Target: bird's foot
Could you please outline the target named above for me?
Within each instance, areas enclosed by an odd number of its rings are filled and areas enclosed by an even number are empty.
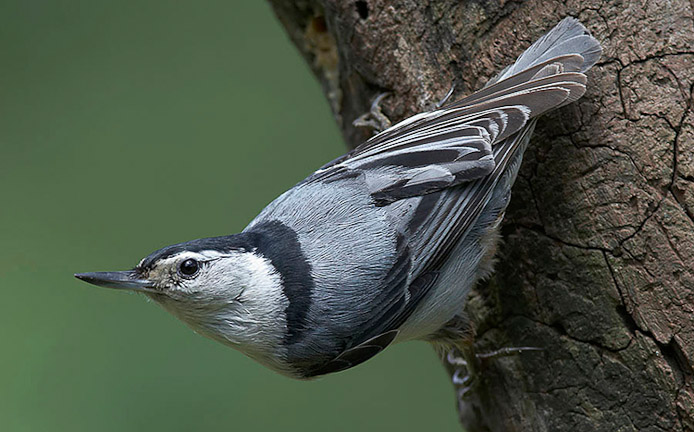
[[[388,92],[384,92],[376,96],[371,105],[370,111],[360,116],[352,122],[352,125],[356,127],[365,127],[372,128],[377,134],[391,126],[391,122],[387,116],[382,111],[380,104],[385,97],[391,94]]]
[[[444,106],[450,99],[454,92],[456,87],[454,82],[448,91],[441,100],[434,104],[433,105],[429,111],[432,111],[437,110]]]
[[[479,381],[479,372],[485,362],[501,357],[516,355],[528,351],[540,351],[544,349],[536,347],[507,347],[492,351],[483,353],[477,353],[471,348],[457,350],[462,356],[456,356],[455,349],[450,350],[446,356],[446,361],[455,368],[452,377],[452,382],[455,387],[459,402],[461,402],[469,396]]]
[[[382,112],[381,102],[392,93],[388,92],[384,92],[377,95],[372,102],[369,112],[363,114],[357,118],[351,124],[356,127],[365,127],[370,128],[377,134],[390,127],[392,123],[388,117]],[[427,111],[431,111],[438,110],[448,102],[455,90],[455,84],[452,84],[451,87],[441,100],[434,104],[430,105]]]
[[[466,357],[474,356],[472,349],[459,350],[462,356],[456,356],[455,349],[451,349],[446,356],[446,360],[450,365],[454,367],[454,372],[452,376],[452,382],[456,390],[458,401],[462,401],[468,397],[477,382],[474,363],[476,363],[475,359],[466,360]]]

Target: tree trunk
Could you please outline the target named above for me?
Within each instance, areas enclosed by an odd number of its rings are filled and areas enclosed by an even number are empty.
[[[692,385],[694,353],[694,118],[691,108],[694,82],[694,3],[685,0],[657,1],[584,1],[378,0],[270,0],[281,22],[320,80],[348,144],[353,147],[368,138],[369,132],[350,125],[355,118],[368,110],[371,99],[383,90],[393,93],[383,104],[385,113],[395,122],[423,110],[456,84],[455,99],[479,88],[567,14],[578,18],[603,45],[604,56],[588,74],[588,91],[582,99],[540,120],[516,183],[504,225],[496,276],[475,290],[466,309],[476,328],[475,348],[479,353],[509,346],[540,346],[545,350],[486,361],[480,384],[460,408],[461,422],[471,431],[661,431],[694,431],[694,389]]]

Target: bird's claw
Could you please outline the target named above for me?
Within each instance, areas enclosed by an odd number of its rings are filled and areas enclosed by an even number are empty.
[[[373,100],[369,111],[356,118],[351,124],[355,127],[365,127],[373,129],[376,134],[390,127],[392,123],[388,117],[384,114],[380,105],[384,98],[390,95],[390,92],[384,92],[377,95]],[[441,100],[432,106],[430,110],[438,110],[448,102],[455,90],[455,84],[452,84],[448,91]]]
[[[449,364],[453,366],[460,366],[467,367],[468,363],[467,362],[464,358],[460,357],[456,357],[454,353],[454,350],[450,350],[447,354],[446,359]]]
[[[456,369],[452,377],[452,381],[454,385],[459,386],[465,386],[469,385],[472,381],[473,379],[471,375],[467,374],[467,370],[465,375],[461,377],[463,370],[462,368],[458,368],[460,369]]]
[[[456,356],[455,349],[451,349],[446,356],[446,361],[455,368],[452,377],[452,382],[456,389],[458,401],[460,402],[468,397],[473,389],[477,381],[476,378],[477,377],[475,365],[474,355],[471,350],[463,350],[460,352],[463,356]]]
[[[441,100],[434,105],[434,109],[438,110],[439,109],[447,103],[453,94],[456,88],[455,83],[453,83],[448,91]]]
[[[353,121],[352,125],[356,127],[368,127],[373,129],[377,133],[378,133],[390,127],[391,123],[390,119],[383,113],[380,104],[384,98],[391,94],[388,92],[384,92],[375,97],[371,105],[369,112],[363,114]]]

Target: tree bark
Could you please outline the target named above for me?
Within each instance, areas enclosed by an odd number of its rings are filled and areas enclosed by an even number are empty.
[[[352,127],[352,121],[367,110],[374,95],[387,90],[393,94],[383,102],[384,111],[394,122],[416,113],[442,97],[453,83],[456,87],[455,98],[471,93],[511,62],[521,51],[568,14],[578,18],[603,45],[604,56],[588,74],[588,91],[581,100],[541,119],[524,161],[503,226],[503,238],[495,278],[475,290],[466,309],[476,328],[475,350],[482,352],[509,346],[541,346],[544,350],[485,362],[481,382],[460,408],[461,422],[471,431],[694,431],[694,390],[693,386],[694,334],[694,114],[691,109],[694,83],[694,2],[684,0],[658,1],[438,0],[405,1],[365,0],[270,0],[275,12],[321,82],[348,145],[354,147],[367,138],[370,132]]]

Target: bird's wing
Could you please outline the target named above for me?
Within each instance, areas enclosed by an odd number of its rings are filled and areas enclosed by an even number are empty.
[[[333,359],[311,371],[309,376],[316,376],[345,370],[366,361],[386,348],[398,335],[400,326],[408,319],[436,282],[439,274],[438,269],[467,230],[480,214],[487,199],[496,184],[479,178],[470,188],[455,188],[429,194],[421,200],[409,225],[410,230],[420,229],[418,245],[406,243],[403,235],[399,236],[395,262],[381,284],[378,299],[373,307],[369,320],[363,323],[340,354]],[[511,150],[526,145],[536,121],[531,120],[531,126],[508,139],[515,141],[508,148],[508,154],[499,154],[500,161],[491,174],[499,176],[506,168],[511,159]]]
[[[386,348],[398,335],[398,330],[391,330],[378,335],[354,347],[347,349],[331,360],[310,372],[309,376],[319,376],[342,371],[355,366],[371,358]]]
[[[516,157],[526,146],[533,131],[536,120],[532,119],[528,125],[518,133],[508,138],[504,145],[496,147],[494,154],[496,162],[493,172],[487,177],[473,181],[464,188],[444,190],[420,200],[414,212],[415,216],[409,220],[407,229],[412,239],[410,246],[413,251],[413,261],[412,270],[415,275],[436,270],[448,257],[461,238],[465,236],[477,221],[490,199],[499,180]]]
[[[518,160],[515,156],[525,148],[534,128],[537,116],[576,100],[584,94],[586,81],[584,73],[598,61],[601,50],[599,42],[590,35],[580,22],[572,18],[566,18],[524,52],[516,62],[492,80],[481,90],[448,106],[452,110],[462,109],[467,113],[476,111],[491,104],[502,106],[509,104],[525,107],[529,113],[529,120],[518,129],[507,129],[492,145],[494,168],[487,176],[471,181],[463,188],[447,188],[439,193],[421,198],[407,227],[409,237],[415,239],[411,244],[413,260],[412,272],[415,276],[437,270],[461,238],[467,234],[482,212],[490,198],[497,184],[513,161]]]
[[[576,19],[567,18],[529,48],[515,63],[475,94],[435,111],[416,115],[384,131],[346,155],[321,168],[308,181],[335,181],[343,176],[364,175],[375,205],[388,205],[400,199],[421,196],[406,229],[409,239],[416,238],[416,244],[399,242],[393,269],[382,282],[379,307],[374,310],[369,320],[340,354],[315,374],[320,374],[345,369],[367,360],[394,340],[398,328],[408,318],[436,281],[438,269],[461,238],[468,232],[487,204],[497,183],[520,150],[527,144],[537,116],[578,99],[585,91],[586,78],[583,73],[599,59],[600,45]],[[465,187],[452,187],[465,183]]]
[[[568,55],[558,59],[553,59],[509,79],[501,82],[461,101],[434,111],[418,114],[380,133],[341,159],[317,171],[310,180],[327,179],[334,174],[358,171],[365,174],[369,190],[376,205],[386,205],[400,199],[423,195],[488,176],[495,168],[494,147],[522,129],[531,118],[576,99],[585,91],[585,77],[582,73],[567,71],[575,69],[581,55]]]

